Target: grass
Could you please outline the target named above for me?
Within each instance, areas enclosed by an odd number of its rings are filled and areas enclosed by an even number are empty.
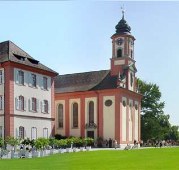
[[[130,169],[139,170],[179,170],[179,148],[155,148],[153,149],[133,150],[125,151],[113,150],[109,150],[86,152],[70,153],[58,154],[47,157],[40,158],[26,159],[1,160],[0,161],[0,169],[3,170],[40,170],[38,169],[47,170],[104,170],[132,170]]]

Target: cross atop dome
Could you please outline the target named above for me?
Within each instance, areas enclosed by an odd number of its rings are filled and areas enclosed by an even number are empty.
[[[118,23],[115,28],[116,28],[116,33],[114,34],[130,34],[131,29],[127,22],[124,18],[125,11],[123,6],[122,8],[121,6],[122,14],[122,18]]]
[[[124,9],[124,4],[122,8],[121,6],[122,14],[122,19],[124,19],[125,10]]]

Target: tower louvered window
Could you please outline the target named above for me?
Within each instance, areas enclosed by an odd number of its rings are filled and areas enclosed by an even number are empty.
[[[117,52],[117,58],[123,57],[122,56],[122,49],[118,49]]]

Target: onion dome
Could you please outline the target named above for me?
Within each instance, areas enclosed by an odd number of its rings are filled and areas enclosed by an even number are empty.
[[[118,23],[115,28],[116,28],[116,34],[130,34],[131,28],[128,24],[124,18],[124,11],[122,11],[123,15],[122,18]]]

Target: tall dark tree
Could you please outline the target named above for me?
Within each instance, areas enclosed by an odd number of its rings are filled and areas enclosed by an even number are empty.
[[[159,89],[159,88],[160,87],[155,84],[151,83],[147,83],[139,79],[138,80],[138,86],[139,94],[140,92],[143,96],[143,98],[141,104],[141,110],[142,108],[141,112],[145,114],[146,113],[150,113],[154,115],[160,114],[164,112],[163,111],[165,103],[160,101],[161,95],[161,93]]]
[[[158,86],[155,84],[151,83],[147,83],[139,79],[138,80],[138,86],[139,94],[140,92],[143,96],[141,103],[141,136],[144,141],[146,141],[149,139],[160,140],[165,139],[165,138],[168,134],[170,129],[169,116],[170,115],[165,115],[163,110],[165,105],[165,103],[160,101],[161,97],[161,93]]]
[[[179,130],[178,132],[179,127],[177,126],[171,126],[170,130],[167,136],[166,135],[166,139],[170,139],[175,141],[179,140]]]

